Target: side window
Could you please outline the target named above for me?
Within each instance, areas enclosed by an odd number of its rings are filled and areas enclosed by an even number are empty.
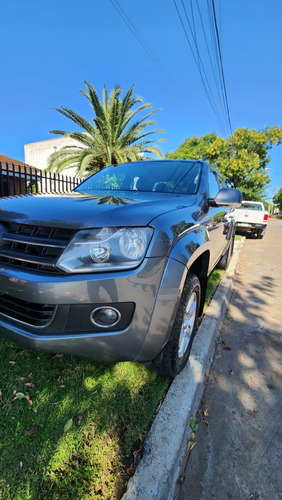
[[[209,170],[209,198],[215,198],[219,191],[219,186],[216,172],[214,170],[210,169]]]
[[[221,175],[218,175],[219,185],[220,185],[220,189],[225,188],[226,188],[226,183],[224,179]]]

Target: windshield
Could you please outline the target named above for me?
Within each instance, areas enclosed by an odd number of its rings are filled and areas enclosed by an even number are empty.
[[[181,194],[196,194],[198,187],[202,163],[197,161],[163,161],[144,161],[122,164],[107,167],[93,175],[87,179],[75,189],[76,192],[93,194],[98,191],[129,191],[134,192],[138,191],[143,192],[161,192]]]

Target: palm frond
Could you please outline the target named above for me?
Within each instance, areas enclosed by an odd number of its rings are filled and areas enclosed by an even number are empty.
[[[103,88],[103,96],[101,102],[94,87],[85,80],[86,90],[80,90],[81,95],[87,98],[94,113],[92,120],[93,124],[74,111],[64,107],[56,108],[56,110],[81,128],[83,132],[68,132],[61,130],[55,130],[51,132],[77,141],[77,145],[65,147],[53,153],[50,158],[47,170],[55,170],[60,173],[64,168],[75,167],[80,176],[87,170],[96,171],[107,165],[123,162],[140,160],[140,153],[150,153],[162,159],[162,153],[154,143],[165,139],[144,140],[147,136],[164,132],[163,129],[152,130],[148,131],[147,128],[157,124],[151,117],[160,110],[153,110],[133,122],[133,118],[153,106],[148,103],[143,103],[143,99],[133,95],[135,86],[133,85],[128,89],[123,99],[119,98],[122,91],[121,85],[116,85],[108,95],[106,87]]]
[[[91,124],[91,123],[75,112],[67,108],[61,107],[59,108],[52,108],[54,109],[63,115],[71,120],[77,125],[89,133],[93,133],[94,128]]]
[[[99,117],[103,118],[104,116],[104,112],[102,104],[99,99],[97,94],[96,91],[92,85],[85,82],[86,85],[88,90],[88,93],[82,90],[80,91],[81,95],[85,96],[90,102],[90,104],[96,116]]]

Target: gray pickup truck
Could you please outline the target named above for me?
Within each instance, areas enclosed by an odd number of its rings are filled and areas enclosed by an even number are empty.
[[[5,198],[0,200],[0,334],[29,348],[44,351],[82,355],[101,361],[133,360],[143,362],[152,360],[158,373],[173,378],[186,365],[195,331],[197,317],[202,314],[208,275],[216,265],[227,268],[233,249],[235,227],[233,219],[225,219],[231,208],[239,206],[242,199],[240,191],[227,188],[223,178],[204,161],[162,160],[156,161],[142,161],[107,167],[90,177],[68,195],[34,195]]]

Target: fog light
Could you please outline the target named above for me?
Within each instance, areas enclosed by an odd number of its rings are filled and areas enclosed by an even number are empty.
[[[120,320],[121,316],[120,312],[116,309],[111,307],[107,307],[103,306],[105,307],[100,307],[95,309],[91,312],[90,319],[92,323],[96,326],[104,328],[107,328],[115,326]]]

